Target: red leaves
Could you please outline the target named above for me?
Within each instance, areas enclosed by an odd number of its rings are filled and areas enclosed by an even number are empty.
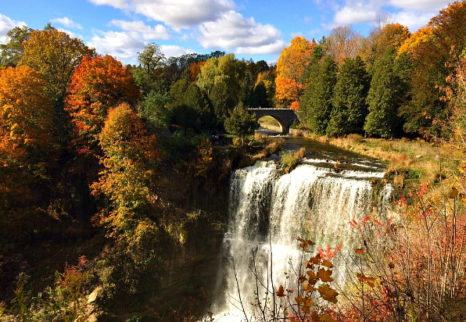
[[[423,185],[420,191],[417,196],[419,198],[424,195],[427,190],[427,184],[423,184]]]

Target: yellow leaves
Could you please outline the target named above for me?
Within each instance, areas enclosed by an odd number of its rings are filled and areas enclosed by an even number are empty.
[[[337,302],[336,296],[337,297],[339,293],[326,284],[322,284],[324,285],[319,286],[318,291],[322,298],[327,301],[336,304]]]

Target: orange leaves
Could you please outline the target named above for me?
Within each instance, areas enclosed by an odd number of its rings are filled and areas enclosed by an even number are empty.
[[[94,57],[96,58],[85,57],[82,62],[74,71],[69,89],[69,94],[66,98],[65,103],[65,109],[71,115],[73,124],[79,138],[84,141],[83,144],[95,143],[97,135],[100,131],[107,114],[108,109],[123,101],[130,103],[134,102],[138,94],[132,77],[129,71],[113,58],[109,55],[102,57]]]
[[[33,69],[26,66],[21,66],[16,68],[10,68],[0,69],[0,136],[10,143],[16,145],[17,148],[27,147],[34,149],[40,147],[44,149],[49,149],[52,142],[52,138],[51,134],[54,109],[50,100],[47,96],[44,91],[46,84],[41,75]],[[15,154],[14,150],[9,151],[5,150],[6,153]]]
[[[332,282],[333,280],[333,278],[331,278],[332,271],[330,270],[326,270],[322,268],[318,270],[317,277],[318,278],[324,282]]]
[[[152,185],[153,171],[151,166],[157,156],[155,148],[155,136],[148,134],[145,130],[142,122],[128,104],[124,103],[110,110],[101,133],[98,137],[105,156],[100,160],[105,169],[100,172],[99,181],[94,183],[91,187],[93,195],[103,195],[111,202],[110,211],[102,211],[99,218],[95,218],[98,224],[106,225],[110,236],[131,238],[131,231],[140,226],[135,223],[149,214],[153,214],[158,198],[151,189]]]
[[[303,85],[301,82],[301,77],[307,66],[310,62],[316,43],[307,41],[304,37],[298,37],[293,38],[289,47],[284,48],[277,63],[276,93],[276,97],[280,100],[284,100],[293,102],[299,100],[299,97],[303,89]]]
[[[295,101],[290,105],[290,109],[295,110],[293,111],[298,111],[299,109],[299,101]]]
[[[365,253],[363,249],[359,248],[360,249],[356,249],[355,252],[355,253],[359,255],[363,255]]]
[[[285,296],[284,291],[284,289],[282,285],[280,285],[278,290],[276,291],[276,295],[279,297],[283,297]]]
[[[336,304],[337,302],[336,296],[337,297],[339,293],[333,289],[328,285],[326,284],[322,284],[324,285],[319,286],[318,291],[322,298],[327,301]]]

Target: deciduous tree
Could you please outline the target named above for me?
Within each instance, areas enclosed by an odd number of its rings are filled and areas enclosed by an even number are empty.
[[[34,30],[30,35],[29,40],[23,43],[24,47],[24,53],[19,63],[21,65],[26,65],[40,72],[47,83],[47,93],[55,105],[61,105],[72,75],[75,68],[80,64],[83,56],[95,56],[95,49],[90,49],[80,40],[75,38],[71,38],[67,33],[61,32],[53,28],[40,31]]]
[[[302,75],[307,66],[310,63],[314,48],[318,45],[314,42],[307,41],[304,37],[297,36],[293,38],[289,47],[283,49],[278,61],[276,71],[277,75],[276,80],[276,97],[283,105],[288,106],[294,101],[298,100],[304,89],[304,85],[302,81]]]
[[[100,132],[107,115],[108,110],[122,102],[134,103],[138,94],[131,73],[117,61],[112,57],[107,55],[103,57],[85,57],[82,62],[74,71],[69,90],[69,94],[66,98],[65,110],[70,114],[75,131],[80,143],[86,148],[96,149],[97,137]]]
[[[23,43],[29,39],[32,29],[26,26],[21,27],[15,27],[6,33],[9,40],[6,44],[0,44],[0,66],[11,66],[13,67],[17,65],[22,57],[24,49]]]
[[[331,34],[325,39],[325,48],[326,54],[330,55],[335,61],[339,66],[345,58],[354,58],[359,52],[362,38],[361,35],[353,31],[350,27],[346,26],[344,27],[338,27],[332,30]]]
[[[150,165],[157,156],[155,145],[155,136],[148,134],[141,121],[128,104],[123,103],[110,110],[104,124],[102,131],[98,136],[100,146],[103,152],[101,162],[104,167],[100,174],[99,180],[92,185],[92,193],[97,196],[102,196],[109,201],[109,206],[104,208],[95,218],[96,223],[105,227],[109,236],[121,239],[127,242],[134,237],[137,230],[151,222],[146,220],[150,218],[156,213],[154,209],[157,204],[157,198],[153,190],[152,181],[154,173]]]

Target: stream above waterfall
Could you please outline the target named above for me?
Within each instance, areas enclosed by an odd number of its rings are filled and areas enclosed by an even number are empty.
[[[287,174],[283,173],[277,156],[272,156],[269,160],[258,161],[254,165],[234,171],[230,179],[229,206],[229,221],[223,244],[223,259],[217,285],[218,291],[212,308],[217,321],[241,321],[243,317],[242,305],[247,312],[255,311],[252,304],[257,297],[252,266],[253,253],[259,278],[266,282],[272,276],[271,280],[275,285],[284,284],[286,279],[299,262],[301,253],[296,239],[300,237],[312,240],[316,243],[315,250],[341,245],[340,254],[334,260],[335,268],[333,277],[336,283],[343,283],[345,278],[345,262],[357,237],[349,224],[350,220],[363,218],[375,207],[379,213],[384,212],[392,193],[391,185],[383,183],[385,169],[379,161],[366,158],[350,153],[343,153],[329,146],[303,139],[286,138],[285,150],[291,150],[305,146],[307,153],[298,166]],[[287,282],[290,289],[293,287],[291,279]]]

